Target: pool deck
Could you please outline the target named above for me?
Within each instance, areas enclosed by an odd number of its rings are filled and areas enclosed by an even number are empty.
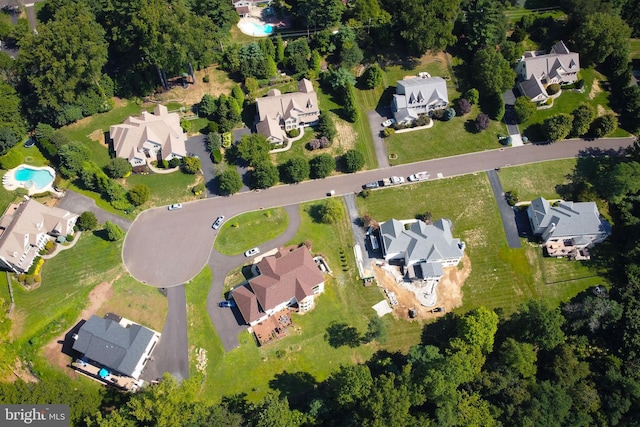
[[[265,8],[250,6],[250,13],[248,17],[242,17],[239,21],[237,25],[241,32],[252,37],[267,37],[273,35],[278,28],[288,27],[289,25],[287,18],[281,19],[274,15],[268,16],[263,16]],[[262,33],[257,35],[253,30],[251,23],[262,25],[271,25],[274,29],[273,33],[266,34]]]
[[[22,164],[17,167],[9,170],[3,177],[2,182],[3,186],[6,190],[11,191],[21,188],[27,189],[29,196],[35,194],[47,192],[47,191],[52,193],[58,197],[62,197],[64,193],[56,191],[53,187],[53,178],[49,184],[48,184],[42,188],[38,188],[30,181],[20,181],[16,180],[15,175],[16,170],[22,167],[26,167],[35,170],[46,170],[51,173],[54,178],[56,174],[54,169],[48,166],[40,167],[33,166],[26,164]]]

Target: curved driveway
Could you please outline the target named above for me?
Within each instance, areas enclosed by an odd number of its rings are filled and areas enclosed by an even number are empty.
[[[139,215],[129,229],[123,247],[123,262],[133,277],[146,284],[161,287],[175,286],[187,282],[201,270],[209,259],[216,231],[210,227],[217,216],[223,214],[227,219],[244,212],[270,207],[285,206],[326,197],[326,193],[332,189],[339,195],[360,191],[363,183],[384,178],[392,175],[407,176],[421,170],[429,171],[432,178],[453,176],[484,171],[496,168],[556,159],[575,157],[582,150],[593,148],[618,151],[633,143],[633,138],[620,138],[593,141],[575,140],[562,141],[547,145],[526,145],[521,147],[499,149],[402,165],[384,169],[361,172],[356,174],[336,176],[321,180],[309,181],[294,185],[284,185],[257,192],[240,193],[230,197],[217,197],[188,203],[180,210],[170,212],[165,207],[148,210]]]

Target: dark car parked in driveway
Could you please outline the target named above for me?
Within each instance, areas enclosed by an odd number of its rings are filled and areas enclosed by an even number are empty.
[[[235,301],[231,300],[226,300],[219,303],[220,308],[221,307],[234,307],[236,306]]]

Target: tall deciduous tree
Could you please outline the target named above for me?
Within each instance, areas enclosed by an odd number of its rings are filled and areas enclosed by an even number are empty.
[[[320,179],[324,178],[328,176],[334,171],[336,167],[336,163],[334,158],[329,154],[326,153],[318,155],[310,160],[310,174],[311,178],[316,179]]]
[[[555,141],[563,139],[568,136],[572,128],[572,120],[571,116],[567,114],[562,113],[557,115],[550,117],[544,120],[543,124],[543,128],[547,137],[548,141]]]
[[[513,316],[514,325],[518,330],[522,339],[544,350],[550,350],[558,346],[564,341],[565,337],[562,327],[565,321],[557,307],[552,307],[549,302],[541,300],[532,300],[520,306],[518,312]]]
[[[345,171],[349,173],[353,173],[359,170],[364,166],[365,162],[364,154],[359,151],[354,149],[350,149],[342,156],[342,160],[344,164]]]
[[[19,97],[14,88],[4,81],[0,80],[0,99],[3,99],[0,103],[0,128],[9,128],[21,139],[25,133],[25,123],[21,113],[21,102]]]
[[[496,313],[483,307],[481,307],[471,311],[459,319],[458,323],[459,337],[469,344],[477,346],[486,354],[490,353],[493,348],[494,339],[498,324],[498,317]]]
[[[260,164],[256,165],[251,173],[251,189],[263,189],[271,187],[277,183],[279,179],[279,173],[277,168],[269,160],[258,163]]]
[[[586,103],[581,103],[572,113],[573,118],[572,123],[572,128],[570,134],[570,136],[576,137],[585,135],[589,130],[590,125],[593,120],[595,116],[595,109],[591,105]]]
[[[222,195],[231,195],[239,191],[242,187],[242,180],[237,170],[233,167],[229,167],[219,174],[218,178],[219,182],[219,188]]]
[[[487,96],[492,93],[502,94],[505,91],[513,87],[516,75],[508,61],[493,47],[488,47],[477,52],[474,57],[473,64],[474,70],[473,79],[482,96]]]
[[[401,38],[407,45],[408,50],[411,54],[419,56],[428,50],[440,51],[455,43],[456,38],[452,35],[454,24],[460,12],[460,0],[405,0],[396,4],[397,10],[395,14],[395,26],[398,30]]]
[[[262,135],[258,134],[252,134],[250,135],[244,135],[236,146],[237,152],[239,157],[249,163],[249,165],[254,166],[264,162],[268,161],[268,154],[272,144]]]
[[[27,106],[32,115],[38,115],[39,120],[54,123],[56,118],[66,105],[79,105],[81,95],[105,95],[105,89],[101,85],[102,71],[107,59],[107,45],[103,28],[96,22],[92,13],[83,2],[63,7],[56,12],[53,20],[39,27],[38,34],[30,34],[22,43],[19,58],[19,67],[27,98]]]
[[[294,15],[299,22],[301,27],[317,30],[328,28],[338,23],[340,20],[345,7],[341,0],[298,0],[298,6],[294,12]]]
[[[293,157],[281,166],[281,171],[282,181],[292,183],[297,183],[309,178],[310,170],[309,162],[303,157]]]
[[[578,51],[580,52],[581,60],[584,64],[603,64],[607,58],[615,52],[621,49],[629,50],[629,39],[631,35],[631,29],[619,16],[608,13],[599,12],[588,15],[578,28],[574,36]]]

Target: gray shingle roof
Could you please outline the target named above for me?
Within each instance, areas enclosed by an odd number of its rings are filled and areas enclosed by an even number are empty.
[[[573,237],[578,239],[582,236],[599,235],[606,235],[610,234],[611,229],[608,222],[600,219],[599,212],[594,202],[580,202],[562,201],[556,206],[551,206],[546,199],[540,197],[532,201],[528,209],[528,213],[534,234],[539,234],[548,233],[547,239],[552,238],[569,238]]]
[[[137,324],[133,324],[127,328],[112,320],[102,318],[94,315],[83,324],[78,333],[78,337],[73,344],[73,349],[83,354],[85,358],[92,360],[106,367],[125,375],[132,376],[136,367],[154,336],[154,332],[149,329]]]
[[[420,221],[410,223],[407,230],[399,220],[392,219],[381,224],[380,231],[386,255],[387,254],[403,253],[408,265],[423,259],[427,262],[437,262],[443,260],[462,257],[463,253],[460,240],[452,237],[451,228],[452,224],[450,220],[442,218],[430,224]]]

